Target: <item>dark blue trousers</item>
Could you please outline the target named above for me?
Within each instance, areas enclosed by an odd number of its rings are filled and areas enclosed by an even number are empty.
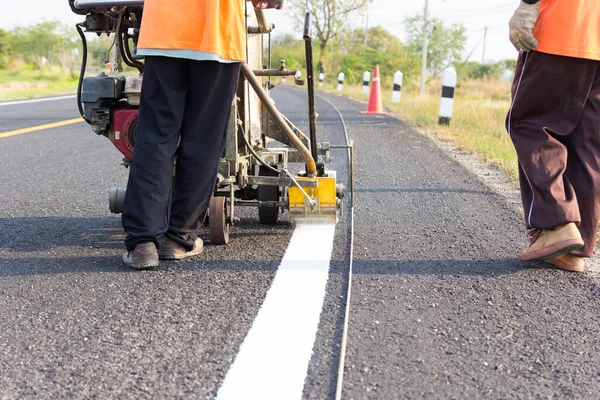
[[[177,241],[189,250],[193,249],[199,219],[205,214],[215,184],[219,160],[224,150],[227,128],[232,102],[236,92],[240,68],[240,63],[227,64],[209,61],[198,61],[149,55],[146,59],[139,111],[139,129],[134,147],[132,161],[122,215],[122,224],[126,233],[125,246],[130,251],[139,243],[151,241],[159,247],[165,236]],[[174,175],[174,158],[177,153],[176,171]]]

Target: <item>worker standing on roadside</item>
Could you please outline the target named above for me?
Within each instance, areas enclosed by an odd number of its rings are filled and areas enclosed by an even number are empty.
[[[600,0],[522,0],[510,22],[510,40],[520,53],[512,90],[512,104],[506,120],[507,129],[518,155],[521,192],[527,226],[532,236],[530,246],[519,254],[519,259],[527,261],[546,261],[559,268],[571,271],[584,271],[584,257],[591,257],[594,251],[600,214]]]
[[[200,254],[203,248],[202,240],[195,233],[199,219],[204,215],[214,188],[219,160],[224,148],[229,114],[237,87],[241,61],[246,59],[245,0],[145,0],[137,55],[145,55],[145,69],[139,111],[139,130],[135,144],[122,217],[123,227],[126,233],[124,263],[138,270],[159,266],[159,259],[176,260]],[[283,0],[251,0],[255,8],[281,8]],[[173,180],[173,160],[177,153],[176,175]]]

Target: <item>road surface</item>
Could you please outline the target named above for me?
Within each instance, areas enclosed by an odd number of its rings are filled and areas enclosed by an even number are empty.
[[[350,211],[347,197],[345,212],[335,229],[304,232],[285,215],[277,226],[260,226],[255,209],[243,210],[241,221],[231,232],[230,246],[210,246],[207,229],[198,231],[207,246],[201,257],[142,272],[128,269],[121,264],[123,234],[119,217],[108,213],[107,188],[126,185],[127,170],[120,165],[122,157],[107,139],[96,136],[84,122],[24,132],[29,128],[78,118],[74,97],[47,101],[0,105],[0,397],[8,399],[35,398],[284,398],[332,399],[336,390],[350,257]],[[340,96],[320,93],[317,99],[320,139],[343,145],[345,138],[338,108],[356,145],[353,280],[343,391],[344,399],[485,398],[597,398],[600,390],[600,305],[598,285],[592,273],[571,274],[537,263],[525,264],[514,259],[519,249],[527,244],[521,217],[512,205],[473,175],[450,154],[397,118],[361,114],[365,105]],[[279,107],[300,129],[307,130],[305,91],[283,86],[272,93]],[[285,288],[285,267],[290,260],[300,262],[297,270],[315,277]],[[347,184],[348,162],[345,152],[337,151],[332,167]],[[301,321],[298,329],[288,329],[292,322]],[[318,263],[310,257],[319,252]]]

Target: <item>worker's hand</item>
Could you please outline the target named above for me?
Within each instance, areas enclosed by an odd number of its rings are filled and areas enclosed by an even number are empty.
[[[522,1],[509,22],[509,38],[512,43],[519,52],[526,52],[534,50],[537,46],[538,42],[533,35],[532,31],[539,15],[539,2],[534,4],[528,4]]]
[[[273,8],[278,9],[282,9],[284,0],[252,0],[253,5],[255,8],[264,9]]]

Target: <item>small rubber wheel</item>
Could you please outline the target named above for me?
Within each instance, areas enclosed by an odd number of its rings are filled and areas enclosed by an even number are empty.
[[[227,216],[227,198],[220,196],[218,197],[212,197],[209,204],[209,230],[212,243],[216,245],[225,245],[229,243],[229,224]]]
[[[259,218],[259,222],[262,224],[274,225],[278,222],[279,212],[280,211],[279,207],[258,206]],[[279,186],[258,185],[257,198],[260,201],[279,201],[280,191]],[[268,168],[261,166],[259,170],[259,176],[278,176],[278,173]]]
[[[122,213],[126,191],[126,188],[120,187],[113,187],[109,189],[109,206],[110,212],[114,214],[118,214]]]

